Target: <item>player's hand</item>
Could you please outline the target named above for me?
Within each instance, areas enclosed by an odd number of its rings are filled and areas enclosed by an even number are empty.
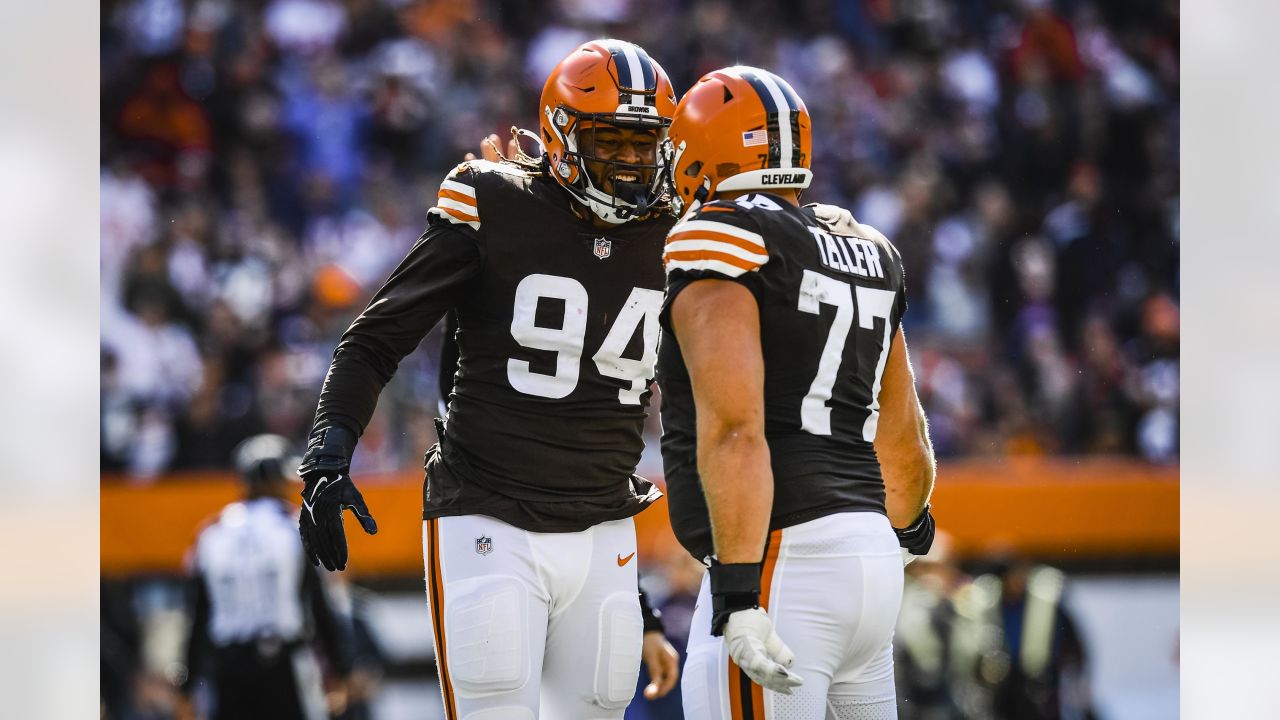
[[[750,608],[732,613],[725,624],[724,637],[731,658],[754,682],[767,689],[787,695],[803,683],[803,679],[788,669],[795,663],[795,655],[777,634],[768,615],[761,608]]]
[[[343,510],[350,509],[356,516],[362,529],[369,535],[377,534],[377,525],[349,474],[318,474],[305,482],[303,493],[303,509],[300,516],[300,532],[306,556],[314,565],[323,565],[326,570],[344,570],[348,559],[348,550],[342,514]]]
[[[723,636],[732,660],[758,685],[783,694],[789,694],[804,681],[789,670],[796,657],[776,633],[769,617],[758,605],[761,567],[759,563],[721,563],[714,559],[708,572],[712,601],[711,635]]]
[[[930,506],[926,505],[924,509],[918,517],[909,527],[901,529],[893,528],[899,540],[900,546],[912,556],[923,556],[929,552],[935,536],[935,525]],[[904,557],[904,566],[911,561]]]
[[[354,436],[340,428],[324,428],[314,432],[298,472],[305,484],[302,492],[303,506],[298,522],[305,555],[313,565],[322,565],[329,571],[345,569],[348,556],[342,512],[347,509],[352,510],[364,531],[371,536],[377,533],[377,525],[349,474],[349,460],[355,445]]]
[[[643,634],[642,656],[651,681],[644,689],[643,694],[646,699],[655,700],[666,695],[674,688],[679,676],[679,654],[662,633],[658,631],[650,631]]]
[[[500,137],[496,134],[490,134],[481,141],[481,156],[484,160],[492,162],[498,162],[504,159],[499,149]],[[507,143],[507,149],[506,158],[513,158],[518,154],[519,148],[517,141],[513,138]],[[469,152],[464,156],[464,160],[469,161],[477,159],[477,156],[473,153]]]

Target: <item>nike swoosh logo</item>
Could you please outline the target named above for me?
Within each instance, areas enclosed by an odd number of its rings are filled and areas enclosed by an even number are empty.
[[[616,561],[618,566],[620,567],[624,566],[634,557],[636,553],[634,551],[625,557],[617,555]]]
[[[313,512],[313,505],[320,490],[330,479],[326,477],[322,477],[313,489],[310,502],[304,500],[303,505],[311,518],[313,524],[315,524],[315,520]]]

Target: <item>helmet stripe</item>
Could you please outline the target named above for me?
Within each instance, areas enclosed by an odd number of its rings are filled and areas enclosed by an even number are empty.
[[[779,87],[786,99],[790,110],[797,111],[802,107],[802,103],[792,87],[785,79],[772,73],[767,73],[768,77]]]
[[[639,46],[635,46],[643,74],[643,89],[653,91],[653,94],[645,96],[646,103],[652,106],[656,106],[657,84],[654,63],[645,50]]]
[[[799,139],[793,136],[792,117],[799,107],[791,105],[786,95],[782,90],[777,78],[770,73],[763,72],[758,77],[773,98],[778,111],[777,119],[780,154],[780,168],[793,168],[796,152],[795,142]],[[786,116],[781,116],[785,108]]]
[[[618,78],[619,88],[632,88],[632,76],[630,64],[626,58],[623,44],[616,41],[612,41],[605,44],[612,57]]]
[[[779,76],[770,74],[770,76],[780,88],[786,97],[791,109],[789,114],[793,143],[793,166],[801,161],[800,124],[800,113],[803,103],[787,81]]]
[[[767,161],[765,167],[770,168],[787,167],[782,164],[784,139],[789,146],[789,137],[783,137],[783,129],[779,119],[779,96],[775,96],[756,73],[748,71],[739,71],[738,75],[752,86],[762,103],[766,114],[766,129],[769,137]],[[786,135],[790,135],[789,125],[786,129]]]
[[[643,82],[644,74],[639,56],[635,47],[629,43],[623,43],[621,47],[628,67],[628,74],[630,78],[630,83],[623,86],[628,89],[638,89],[643,90],[646,88],[637,86],[637,81]],[[643,105],[644,101],[643,96],[638,94],[633,94],[630,103],[636,105]]]

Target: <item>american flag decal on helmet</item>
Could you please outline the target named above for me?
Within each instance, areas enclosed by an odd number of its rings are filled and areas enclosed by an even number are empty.
[[[761,129],[756,130],[748,131],[742,133],[742,143],[743,147],[752,147],[767,144],[768,140],[767,130]]]
[[[801,102],[786,81],[770,73],[747,68],[733,70],[735,74],[750,84],[760,99],[766,114],[766,127],[768,154],[765,167],[770,168],[792,168],[800,159],[800,141],[799,112]],[[744,148],[747,140],[744,132]]]

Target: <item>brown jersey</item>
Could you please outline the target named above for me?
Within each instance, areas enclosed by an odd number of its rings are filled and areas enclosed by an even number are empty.
[[[878,417],[880,385],[892,339],[905,309],[904,279],[900,254],[878,231],[856,222],[846,210],[821,204],[796,207],[769,193],[753,193],[731,201],[709,202],[673,228],[666,244],[667,294],[662,319],[666,328],[660,350],[658,375],[662,390],[663,454],[672,523],[678,539],[698,559],[713,553],[709,518],[697,471],[696,416],[688,373],[669,323],[670,304],[688,284],[704,278],[739,282],[753,293],[758,305],[765,372],[765,428],[775,486],[770,530],[787,527],[838,512],[869,511],[884,513],[884,487],[873,445]]]
[[[551,178],[512,165],[475,161],[458,166],[443,182],[425,234],[341,340],[322,396],[317,424],[329,417],[358,431],[370,417],[377,394],[401,357],[410,352],[447,310],[455,311],[458,360],[441,448],[428,457],[428,477],[424,493],[424,518],[483,513],[535,532],[568,532],[637,513],[660,495],[650,483],[632,476],[643,448],[642,430],[655,366],[663,285],[662,243],[674,220],[665,216],[599,229],[573,212],[570,199]],[[349,383],[352,373],[366,379]]]

